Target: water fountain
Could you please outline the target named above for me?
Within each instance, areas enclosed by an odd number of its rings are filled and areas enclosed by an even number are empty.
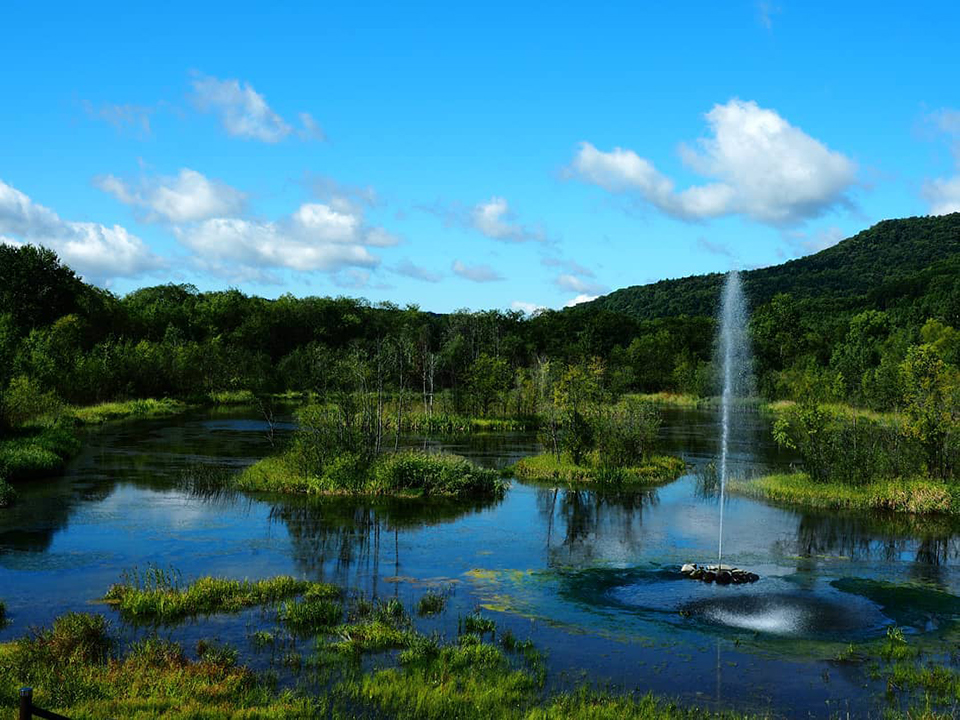
[[[701,566],[694,563],[684,564],[680,571],[689,578],[711,582],[716,581],[722,584],[752,582],[760,578],[756,574],[723,564],[723,523],[725,495],[729,461],[729,448],[733,423],[732,410],[736,399],[747,394],[750,372],[750,349],[747,328],[747,310],[739,272],[733,269],[727,275],[721,298],[719,338],[719,357],[722,371],[720,472],[718,557],[716,565]]]

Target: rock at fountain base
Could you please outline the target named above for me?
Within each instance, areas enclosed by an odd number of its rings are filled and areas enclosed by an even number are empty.
[[[743,584],[756,582],[760,578],[757,574],[725,564],[702,566],[695,563],[687,563],[682,566],[680,572],[686,577],[705,582],[715,582],[719,584]]]

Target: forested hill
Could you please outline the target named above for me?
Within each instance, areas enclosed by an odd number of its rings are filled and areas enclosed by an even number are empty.
[[[929,294],[941,295],[960,292],[960,212],[949,215],[886,220],[818,253],[778,265],[744,272],[744,287],[753,307],[761,306],[779,293],[788,293],[798,300],[818,299],[835,308],[851,309],[860,306],[884,309]],[[669,280],[617,290],[583,306],[625,313],[641,320],[678,316],[714,316],[723,275],[715,273]]]

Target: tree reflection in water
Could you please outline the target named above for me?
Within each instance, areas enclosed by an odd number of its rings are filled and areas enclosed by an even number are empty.
[[[588,565],[600,558],[606,559],[615,556],[635,556],[642,545],[642,522],[644,509],[656,506],[660,502],[656,490],[622,493],[567,489],[539,489],[536,496],[537,508],[546,525],[547,564],[551,567],[563,567]]]

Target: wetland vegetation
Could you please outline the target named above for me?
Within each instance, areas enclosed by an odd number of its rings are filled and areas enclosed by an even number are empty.
[[[714,552],[716,488],[704,479],[716,455],[714,336],[719,277],[691,278],[626,290],[565,311],[436,313],[342,298],[264,298],[164,284],[119,297],[82,282],[47,249],[0,246],[0,584],[0,705],[13,706],[19,685],[35,685],[39,704],[75,717],[349,717],[734,717],[816,712],[846,696],[855,709],[908,717],[947,717],[960,700],[956,657],[960,492],[960,287],[956,278],[960,215],[885,223],[801,262],[745,273],[757,395],[739,408],[756,432],[732,451],[731,553],[762,568],[755,595],[731,598],[674,579],[674,567]],[[104,581],[102,567],[187,557],[192,581],[155,569]],[[720,697],[721,671],[726,664],[750,669],[769,702],[756,702],[756,687],[729,680],[730,697]],[[65,567],[81,588],[66,598],[60,589]],[[107,616],[76,612],[98,597]],[[716,699],[699,691],[716,680]],[[863,273],[835,270],[848,261]]]

